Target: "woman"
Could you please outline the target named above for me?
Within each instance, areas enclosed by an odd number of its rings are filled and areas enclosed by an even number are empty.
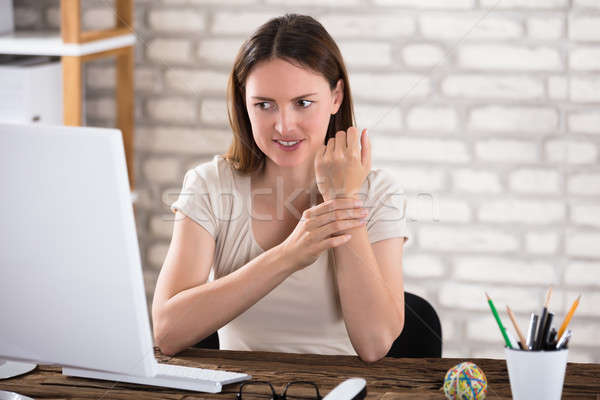
[[[242,46],[235,61],[228,85],[229,120],[235,137],[228,153],[187,171],[181,195],[170,207],[176,214],[172,241],[157,282],[152,311],[155,341],[164,354],[174,354],[219,330],[220,349],[356,355],[369,363],[384,357],[404,326],[404,303],[401,260],[403,244],[408,235],[402,207],[396,206],[393,197],[402,193],[382,170],[371,170],[370,145],[365,129],[360,134],[353,124],[353,109],[348,77],[341,54],[332,38],[316,20],[307,16],[287,15],[267,21]]]

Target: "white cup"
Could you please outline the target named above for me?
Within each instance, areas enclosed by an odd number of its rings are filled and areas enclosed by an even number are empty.
[[[514,400],[528,400],[532,399],[559,400],[561,399],[563,385],[567,361],[568,350],[564,349],[555,351],[527,351],[505,348],[507,366],[512,394]]]

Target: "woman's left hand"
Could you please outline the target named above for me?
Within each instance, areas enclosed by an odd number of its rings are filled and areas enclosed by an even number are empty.
[[[347,132],[337,131],[335,138],[330,138],[327,145],[323,145],[321,150],[317,152],[315,159],[315,173],[318,188],[325,201],[330,199],[342,197],[354,197],[359,191],[371,168],[371,149],[370,142],[365,128],[360,135],[356,127],[350,127]],[[359,145],[359,139],[362,147],[362,150]]]

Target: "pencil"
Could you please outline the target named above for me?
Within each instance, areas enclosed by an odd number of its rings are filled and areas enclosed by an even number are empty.
[[[568,313],[560,327],[559,332],[558,330],[557,338],[560,338],[564,332],[570,322],[571,319],[579,303],[581,296],[580,294],[575,301],[573,303]]]
[[[515,317],[512,311],[508,305],[506,306],[508,314],[518,335],[522,345],[523,350],[528,350],[527,341],[523,334],[522,333],[518,325]]]
[[[536,342],[535,342],[533,350],[541,350],[542,344],[543,344],[542,340],[544,335],[544,329],[545,329],[549,303],[552,292],[552,287],[550,287],[547,293],[546,298],[542,312],[539,322],[538,331],[536,338]]]
[[[511,349],[513,348],[511,344],[505,329],[502,323],[495,307],[491,299],[487,293],[485,293],[486,296],[490,307],[494,317],[500,329],[502,335],[505,341],[507,347]]]

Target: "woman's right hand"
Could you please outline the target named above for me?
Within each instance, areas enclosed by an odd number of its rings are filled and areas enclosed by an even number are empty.
[[[363,203],[353,198],[338,198],[329,200],[305,210],[294,230],[279,246],[284,253],[293,263],[295,270],[299,270],[315,262],[324,250],[342,245],[348,241],[351,235],[342,233],[350,229],[364,225],[369,210],[361,207]]]

